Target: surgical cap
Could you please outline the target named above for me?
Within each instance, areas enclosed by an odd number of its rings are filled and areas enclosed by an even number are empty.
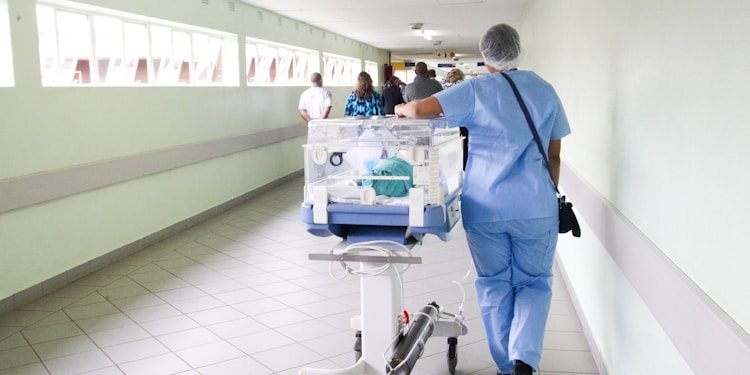
[[[506,70],[516,67],[517,61],[516,61],[520,54],[520,37],[514,28],[506,24],[498,24],[489,28],[480,39],[479,47],[486,64],[487,64],[499,70]]]

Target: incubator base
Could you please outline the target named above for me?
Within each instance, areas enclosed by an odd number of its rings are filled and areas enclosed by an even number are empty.
[[[379,251],[361,251],[356,254],[336,254],[337,249],[341,250],[350,247],[345,238],[327,254],[310,254],[310,260],[345,261],[343,260],[360,262],[359,272],[368,275],[360,277],[360,311],[361,315],[352,319],[352,329],[361,333],[361,355],[352,366],[339,369],[326,369],[304,368],[299,371],[299,375],[370,375],[409,374],[416,360],[422,353],[427,339],[431,336],[450,337],[447,359],[450,373],[454,372],[456,364],[456,338],[467,333],[460,315],[449,314],[442,311],[429,321],[421,323],[412,330],[413,325],[405,332],[401,332],[402,323],[396,318],[402,315],[402,287],[401,274],[408,265],[421,263],[421,258],[414,257],[409,254],[398,254],[404,247],[400,245],[384,243],[397,255],[384,255]],[[403,360],[404,364],[394,369],[388,369],[389,363],[395,367],[393,355],[398,352],[410,354]],[[412,241],[407,244],[409,250],[417,245],[417,241]],[[448,320],[438,320],[447,316]],[[408,337],[416,334],[419,337]]]

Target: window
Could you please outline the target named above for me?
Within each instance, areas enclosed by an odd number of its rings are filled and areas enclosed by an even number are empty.
[[[39,30],[41,66],[43,85],[54,83],[65,84],[72,84],[91,83],[90,71],[91,51],[89,18],[87,14],[64,11],[56,11],[49,7],[40,7],[37,11]]]
[[[246,42],[246,61],[247,81],[248,85],[259,86],[277,85],[282,86],[305,86],[310,84],[309,77],[311,73],[318,71],[319,63],[319,56],[318,52],[297,47],[289,46],[256,39],[248,38]]]
[[[12,51],[10,35],[10,28],[8,15],[7,2],[4,0],[0,0],[0,87],[10,87],[14,86],[13,66]]]
[[[323,75],[324,82],[331,86],[352,86],[354,85],[361,70],[361,62],[359,59],[355,59],[329,54],[324,54],[323,59],[324,68]]]
[[[113,85],[144,84],[152,82],[149,78],[147,62],[148,58],[148,25],[122,21],[113,17],[94,16],[94,27],[96,31],[95,48],[97,55],[96,59],[98,75],[98,82],[102,84]]]
[[[78,85],[90,85],[124,86],[135,85],[237,85],[237,74],[226,74],[236,70],[236,36],[215,31],[150,19],[140,18],[136,15],[117,13],[107,14],[106,10],[96,11],[61,8],[49,5],[37,5],[37,12],[43,86]],[[233,64],[225,64],[225,56],[234,56]]]
[[[377,82],[379,82],[379,67],[378,63],[370,61],[365,61],[365,72],[366,72],[371,76],[374,85],[377,85]]]

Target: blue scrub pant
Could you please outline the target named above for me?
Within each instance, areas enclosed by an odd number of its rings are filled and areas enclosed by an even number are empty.
[[[516,360],[521,360],[537,370],[541,358],[543,338],[551,300],[552,268],[558,233],[558,217],[482,223],[464,223],[465,232],[477,274],[475,284],[478,301],[491,353],[501,373],[510,373]]]

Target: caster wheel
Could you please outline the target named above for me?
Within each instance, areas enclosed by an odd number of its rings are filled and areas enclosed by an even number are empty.
[[[447,360],[449,372],[450,374],[454,374],[456,369],[457,361],[457,338],[450,337],[448,340],[448,347]]]
[[[355,339],[356,338],[354,347],[355,363],[358,362],[362,354],[362,346],[361,331],[357,331],[355,335]]]

